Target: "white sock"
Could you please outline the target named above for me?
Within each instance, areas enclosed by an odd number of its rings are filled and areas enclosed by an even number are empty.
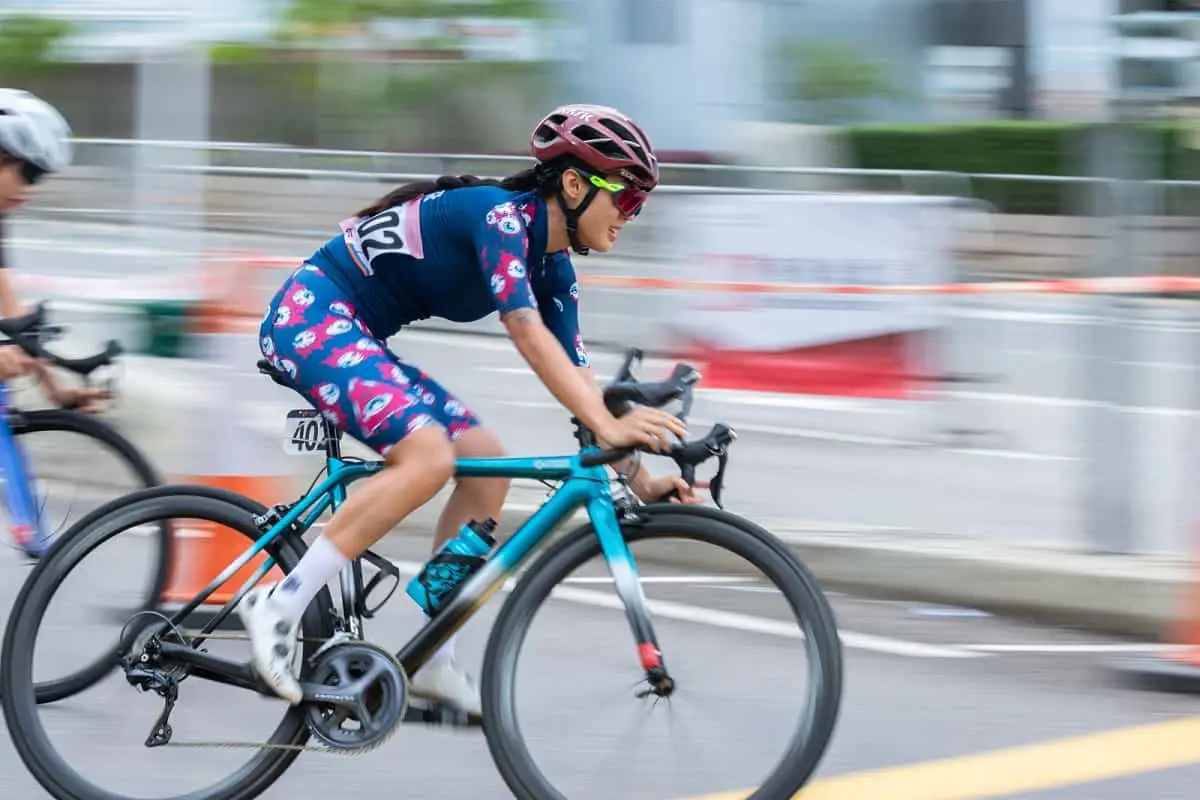
[[[270,597],[271,604],[290,621],[298,620],[317,593],[345,567],[350,560],[322,534],[314,541],[297,566],[273,591]]]
[[[455,654],[455,646],[457,638],[457,633],[451,636],[444,645],[429,658],[426,665],[434,667],[450,663],[453,659]],[[428,616],[425,621],[428,621]]]

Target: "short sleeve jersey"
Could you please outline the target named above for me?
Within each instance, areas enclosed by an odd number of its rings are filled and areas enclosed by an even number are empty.
[[[536,309],[576,365],[588,365],[589,359],[581,337],[578,312],[579,287],[572,263],[566,251],[547,253],[547,213],[545,203],[535,192],[520,193],[493,186],[476,186],[432,193],[365,218],[349,218],[340,224],[342,233],[328,241],[310,259],[347,295],[375,336],[384,340],[411,322],[432,317],[462,322],[476,321],[496,311],[502,317],[518,309]]]

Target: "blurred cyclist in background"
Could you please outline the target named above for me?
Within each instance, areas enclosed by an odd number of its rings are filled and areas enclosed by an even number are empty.
[[[262,353],[333,423],[380,454],[386,466],[351,495],[284,581],[249,592],[239,610],[252,642],[255,667],[271,688],[294,705],[303,697],[292,667],[299,619],[313,598],[340,570],[437,493],[453,476],[455,458],[503,457],[502,444],[461,401],[428,374],[387,350],[386,340],[409,323],[432,316],[466,323],[498,312],[513,344],[553,396],[609,447],[642,445],[658,451],[669,446],[668,431],[682,437],[686,432],[676,416],[643,406],[617,419],[605,409],[579,329],[577,281],[568,248],[579,254],[608,251],[659,181],[659,165],[647,137],[636,122],[612,107],[570,104],[554,110],[538,123],[531,137],[535,166],[497,182],[456,175],[402,185],[341,223],[341,231],[288,278],[270,304],[260,332]],[[499,518],[509,484],[508,479],[459,479],[438,523],[433,546],[435,551],[471,519]],[[453,638],[410,680],[413,694],[440,699],[477,717],[481,711],[476,684],[453,662]],[[678,476],[653,477],[639,468],[630,477],[631,488],[644,502],[662,499],[677,489],[684,502],[700,502]]]
[[[54,107],[30,93],[22,90],[0,88],[0,312],[6,319],[27,313],[18,300],[9,278],[6,239],[7,215],[28,200],[36,185],[45,175],[59,172],[69,164],[71,156],[71,130],[63,117]],[[16,346],[0,346],[0,381],[32,372],[38,376],[48,397],[57,405],[90,412],[99,409],[99,401],[108,394],[102,389],[82,387],[61,387],[53,377],[47,366],[31,358]]]

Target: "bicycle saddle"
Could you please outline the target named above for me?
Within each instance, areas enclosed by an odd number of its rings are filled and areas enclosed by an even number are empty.
[[[292,388],[288,382],[288,376],[273,366],[266,358],[258,360],[256,364],[259,372],[271,378],[277,384],[286,388]]]
[[[700,373],[690,365],[681,363],[675,367],[671,377],[657,382],[620,381],[609,385],[604,391],[604,402],[610,413],[617,417],[624,414],[634,405],[644,405],[659,408],[676,399],[683,397],[688,391],[689,387],[699,379]]]

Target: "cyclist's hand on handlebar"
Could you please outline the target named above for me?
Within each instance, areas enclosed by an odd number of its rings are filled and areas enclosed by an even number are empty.
[[[0,380],[7,380],[30,372],[36,365],[36,361],[23,351],[14,346],[0,347]]]
[[[675,416],[663,411],[645,406],[638,406],[618,418],[614,418],[611,426],[602,432],[596,432],[605,445],[612,448],[635,447],[644,447],[656,452],[662,452],[670,448],[671,443],[667,432],[673,433],[681,439],[687,434],[686,425]]]
[[[103,409],[103,401],[112,397],[108,390],[96,387],[71,387],[65,388],[55,385],[49,392],[53,402],[61,407],[75,410],[84,413],[97,413]]]
[[[680,475],[664,475],[649,479],[636,493],[641,500],[648,503],[666,500],[673,503],[694,504],[701,504],[705,501],[695,493],[695,489],[704,489],[709,487],[709,481],[698,478],[691,487]]]

